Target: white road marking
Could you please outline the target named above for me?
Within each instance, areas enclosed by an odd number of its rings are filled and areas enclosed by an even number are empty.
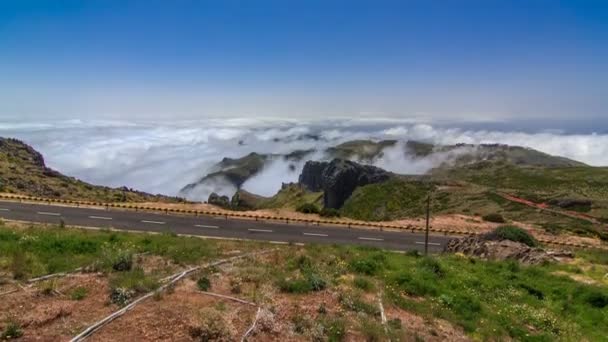
[[[48,212],[37,212],[37,214],[42,215],[56,216],[60,216],[61,215],[60,213]]]
[[[385,240],[381,238],[377,238],[363,237],[359,237],[357,238],[361,240],[378,241],[383,241]]]
[[[313,233],[303,233],[303,235],[312,236],[316,236],[325,237],[329,236],[327,234]]]
[[[442,244],[438,243],[429,242],[428,244],[431,245],[439,246]],[[418,244],[423,245],[426,243],[422,241],[416,241],[415,243]]]
[[[218,229],[219,228],[218,226],[202,225],[195,225],[195,227],[206,228],[214,229]]]
[[[166,224],[166,222],[158,221],[154,221],[142,220],[141,222],[145,223],[158,224]]]
[[[89,218],[94,219],[108,220],[112,220],[112,217],[95,216],[94,216],[89,216]]]
[[[0,211],[10,211],[10,209],[6,208],[0,208]]]
[[[260,229],[248,229],[248,231],[255,232],[263,232],[270,233],[274,232],[272,230]]]

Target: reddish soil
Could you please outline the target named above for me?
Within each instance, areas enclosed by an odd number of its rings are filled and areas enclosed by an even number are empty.
[[[94,274],[79,274],[72,276],[57,279],[56,293],[46,295],[40,290],[41,284],[37,284],[15,293],[3,296],[0,301],[0,322],[15,321],[22,326],[24,335],[20,340],[25,341],[52,341],[69,340],[84,328],[114,311],[118,308],[108,302],[108,283],[105,277]],[[86,297],[81,300],[72,300],[69,295],[71,291],[78,287],[84,287],[87,291]]]
[[[194,281],[187,279],[178,285],[172,293],[165,293],[160,297],[148,299],[121,317],[104,327],[88,340],[95,341],[187,341],[195,340],[190,335],[191,328],[196,326],[197,322],[196,318],[201,308],[217,306],[224,316],[230,323],[232,331],[238,336],[246,331],[254,318],[256,311],[255,307],[205,295],[198,292]]]

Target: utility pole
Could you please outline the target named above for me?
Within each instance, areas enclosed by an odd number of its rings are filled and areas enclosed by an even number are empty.
[[[425,256],[428,255],[429,232],[430,212],[430,197],[431,199],[430,192],[427,198],[426,218],[425,243],[424,252]]]

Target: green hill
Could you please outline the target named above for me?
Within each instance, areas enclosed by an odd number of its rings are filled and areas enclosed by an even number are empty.
[[[158,195],[153,195],[126,188],[113,188],[93,185],[79,180],[75,178],[66,176],[46,166],[42,155],[30,146],[16,139],[0,138],[0,192],[14,193],[40,197],[109,202],[124,202],[165,201],[172,202],[181,201],[181,199]]]

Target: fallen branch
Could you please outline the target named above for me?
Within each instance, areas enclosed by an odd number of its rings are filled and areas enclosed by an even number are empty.
[[[379,294],[378,297],[378,304],[381,317],[381,322],[383,326],[386,333],[388,333],[387,320],[385,313],[385,312],[382,301],[382,294]]]
[[[79,272],[83,269],[82,268],[78,268],[70,272],[63,272],[51,274],[39,277],[29,279],[27,282],[29,284],[54,278],[63,277],[69,275],[73,273]]]
[[[269,251],[254,252],[248,253],[238,256],[228,258],[206,264],[207,265],[193,267],[184,271],[173,275],[168,283],[161,286],[156,290],[148,293],[137,299],[128,305],[97,322],[87,328],[79,334],[70,340],[70,342],[77,342],[82,341],[104,326],[128,312],[141,302],[157,293],[159,293],[163,291],[188,275],[202,269],[220,265],[223,264],[232,262],[239,259],[255,255],[265,254],[275,250],[267,250]]]
[[[258,309],[256,313],[256,315],[252,324],[249,329],[245,332],[241,339],[241,342],[247,341],[246,340],[247,336],[252,333],[255,328],[256,325],[260,315],[262,309],[260,308],[262,307],[258,307]]]
[[[202,294],[203,294],[224,299],[230,300],[244,304],[253,306],[257,306],[257,304],[252,302],[251,302],[241,299],[234,297],[224,295],[210,292],[202,291],[198,291]]]

